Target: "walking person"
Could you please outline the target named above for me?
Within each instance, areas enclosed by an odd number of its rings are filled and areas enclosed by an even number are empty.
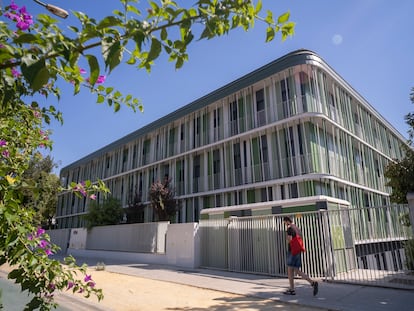
[[[313,280],[306,274],[300,270],[301,266],[301,253],[305,251],[305,248],[303,247],[302,236],[300,229],[293,223],[290,217],[285,216],[283,219],[286,229],[288,245],[287,262],[289,285],[289,289],[283,293],[289,295],[294,295],[297,293],[295,292],[294,277],[299,274],[301,277],[309,282],[313,289],[313,296],[317,295],[318,291],[318,282]]]

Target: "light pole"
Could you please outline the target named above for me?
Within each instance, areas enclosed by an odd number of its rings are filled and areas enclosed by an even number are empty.
[[[65,10],[61,8],[54,5],[48,4],[45,3],[38,0],[32,0],[35,2],[46,8],[48,11],[57,16],[65,19],[66,18],[68,17],[69,13]]]

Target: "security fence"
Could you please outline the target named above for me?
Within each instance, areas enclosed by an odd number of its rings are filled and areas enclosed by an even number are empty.
[[[333,210],[323,210],[290,215],[301,230],[307,249],[302,258],[303,271],[313,277],[328,280],[395,287],[414,288],[414,276],[407,272],[405,246],[412,237],[411,228],[404,226],[401,217],[408,212],[408,207],[403,204],[394,206]],[[248,217],[232,217],[225,219],[200,220],[201,258],[201,266],[238,272],[283,276],[287,276],[286,260],[287,244],[283,217],[287,214]]]

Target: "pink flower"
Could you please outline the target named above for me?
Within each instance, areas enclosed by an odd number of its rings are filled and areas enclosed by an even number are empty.
[[[106,76],[104,75],[99,75],[99,76],[96,81],[96,84],[101,84],[105,82],[106,78]],[[90,82],[90,78],[86,78],[86,81],[90,83],[89,80]]]
[[[46,231],[42,228],[38,228],[36,234],[37,238],[38,237],[44,234],[45,232]]]
[[[104,75],[100,75],[97,80],[96,82],[97,84],[101,84],[105,82],[106,78],[106,76]]]
[[[3,15],[5,16],[11,20],[16,22],[16,26],[21,30],[26,30],[34,23],[32,17],[27,11],[25,6],[20,7],[20,9],[13,1],[9,8],[12,12],[7,12]]]
[[[34,110],[36,111],[33,111],[34,116],[37,118],[41,118],[42,115],[41,112]]]
[[[69,281],[67,286],[67,290],[71,289],[75,284],[74,282]]]
[[[97,283],[90,281],[92,282],[88,282],[87,285],[92,288],[94,288],[96,284]]]
[[[84,187],[86,183],[82,182],[78,184],[73,188],[73,191],[81,193],[82,195],[86,197],[87,195],[87,193]]]
[[[14,1],[12,1],[12,3],[10,5],[10,9],[16,11],[19,9],[19,6],[14,3]]]
[[[92,276],[90,275],[86,275],[84,279],[85,283],[86,282],[92,281]]]
[[[17,70],[14,68],[11,69],[13,77],[17,78],[21,76],[21,73]]]
[[[32,17],[31,15],[27,13],[25,5],[19,9],[20,16],[20,20],[17,22],[16,26],[21,30],[27,30],[33,23]]]
[[[43,249],[45,249],[49,247],[49,243],[47,241],[43,240],[42,239],[39,243],[39,247]]]
[[[79,68],[80,75],[81,74],[85,74],[86,72],[86,70],[82,68]]]
[[[91,194],[89,198],[92,200],[96,200],[97,197],[96,194]]]
[[[11,155],[10,154],[8,150],[6,150],[2,151],[2,153],[3,157],[7,158]]]
[[[8,142],[4,140],[0,140],[0,147],[5,146],[7,143]]]

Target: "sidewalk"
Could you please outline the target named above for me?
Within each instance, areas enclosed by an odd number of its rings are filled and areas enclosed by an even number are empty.
[[[325,310],[374,311],[407,310],[414,295],[414,290],[402,290],[325,282],[320,282],[318,295],[314,298],[311,288],[307,282],[300,279],[295,280],[297,294],[293,296],[287,296],[283,294],[288,282],[286,278],[280,278],[207,269],[181,269],[177,267],[151,264],[143,264],[98,258],[78,258],[76,262],[80,265],[86,263],[98,287],[103,287],[105,298],[100,304],[93,298],[85,299],[80,296],[67,293],[59,294],[56,298],[62,310],[131,311],[184,310],[199,311],[256,310],[267,311],[274,310],[285,311]],[[95,264],[104,261],[106,266],[105,271],[95,271]],[[5,270],[1,273],[5,278]]]
[[[307,282],[300,279],[295,280],[297,295],[289,296],[283,294],[288,282],[286,278],[280,278],[207,269],[182,269],[171,266],[167,266],[110,261],[95,258],[77,258],[78,264],[86,263],[92,268],[99,261],[104,261],[106,265],[106,271],[118,274],[122,274],[142,278],[169,282],[228,293],[280,302],[303,307],[311,307],[329,310],[369,311],[386,310],[405,310],[414,296],[414,290],[403,290],[324,282],[320,282],[318,295],[314,298],[311,288]]]

